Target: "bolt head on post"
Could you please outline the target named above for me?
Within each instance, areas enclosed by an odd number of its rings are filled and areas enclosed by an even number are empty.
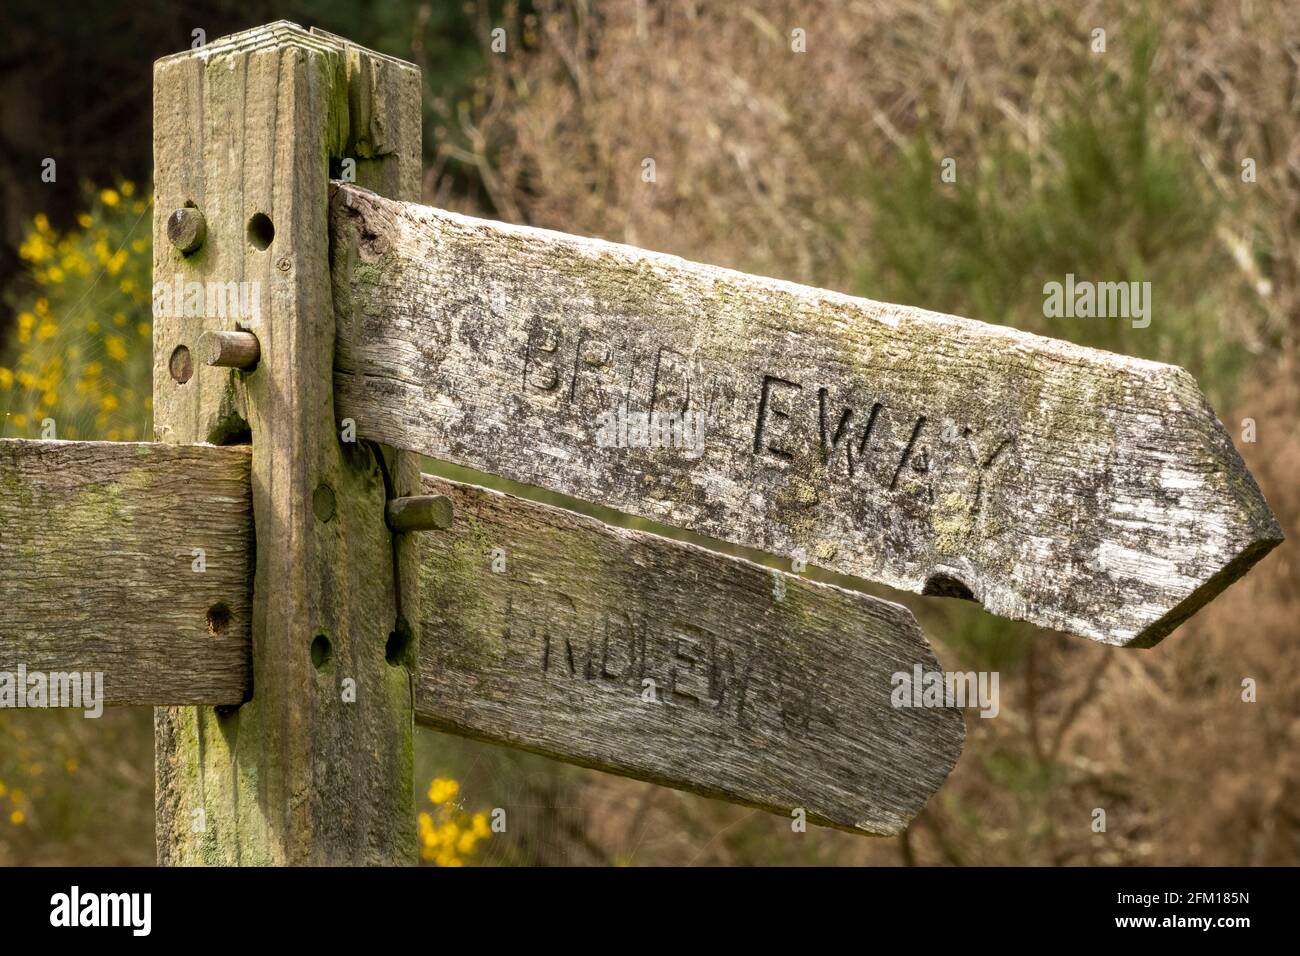
[[[175,248],[184,255],[188,255],[198,250],[202,245],[206,237],[206,224],[203,214],[196,208],[187,206],[176,209],[167,220],[166,229],[169,240]]]

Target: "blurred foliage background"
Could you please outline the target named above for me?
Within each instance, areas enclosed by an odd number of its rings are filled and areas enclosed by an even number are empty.
[[[191,44],[195,28],[215,37],[282,17],[321,27],[421,65],[425,79],[425,201],[464,212],[607,238],[730,267],[962,315],[1181,365],[1201,381],[1292,540],[1300,533],[1300,390],[1295,355],[1300,318],[1300,19],[1292,0],[1171,0],[1156,7],[1108,2],[857,0],[836,4],[651,0],[436,3],[230,2],[65,11],[26,0],[7,4],[0,27],[0,228],[0,436],[39,437],[48,418],[61,438],[150,438],[150,62]],[[906,597],[947,669],[999,669],[1003,703],[998,719],[969,718],[966,750],[953,776],[901,839],[872,840],[815,828],[798,835],[783,818],[430,732],[417,735],[420,858],[430,864],[1295,864],[1300,857],[1300,574],[1285,545],[1157,649],[1126,652],[992,618],[966,602]],[[95,721],[58,713],[0,712],[0,863],[152,863],[152,714],[122,709]],[[1144,330],[1119,321],[1044,319],[1042,285],[1065,275],[1152,282],[1153,322]],[[1242,678],[1259,682],[1258,703],[1241,702]],[[57,158],[58,181],[41,182],[42,158]],[[507,832],[488,827],[493,807],[508,811]],[[1107,833],[1091,832],[1094,807],[1107,809]],[[494,27],[508,34],[504,53],[489,46]],[[806,31],[806,53],[791,50],[793,29]],[[1245,418],[1256,422],[1257,441],[1241,441]],[[655,159],[655,182],[642,179],[644,158]],[[940,178],[943,160],[954,160],[955,182]],[[454,477],[481,477],[450,466],[430,466]],[[646,525],[588,506],[609,521]]]

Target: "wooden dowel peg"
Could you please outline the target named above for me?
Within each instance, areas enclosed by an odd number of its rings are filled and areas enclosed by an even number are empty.
[[[167,236],[172,245],[184,255],[190,255],[201,247],[206,237],[206,224],[203,214],[195,207],[182,207],[175,210],[169,217],[166,224]]]
[[[423,495],[417,496],[393,498],[387,502],[385,512],[386,522],[390,530],[396,533],[425,530],[445,530],[451,527],[453,516],[452,503],[448,497],[440,495]]]
[[[256,367],[260,358],[260,346],[255,334],[244,331],[205,331],[200,337],[198,343],[198,353],[204,363],[209,366],[232,368],[250,371]]]

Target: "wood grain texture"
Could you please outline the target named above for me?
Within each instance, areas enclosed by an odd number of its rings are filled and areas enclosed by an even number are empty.
[[[349,187],[332,204],[337,300],[347,300],[340,317],[335,401],[369,437],[782,556],[804,551],[812,564],[912,592],[974,597],[991,612],[1119,645],[1152,646],[1250,567],[1282,539],[1278,523],[1191,376],[1176,367],[1110,354],[1006,328],[733,272],[606,242],[487,221],[382,199]],[[663,447],[602,447],[602,429],[620,411],[703,414],[703,448]]]
[[[394,542],[383,521],[388,486],[419,480],[410,464],[369,444],[342,444],[332,401],[334,335],[327,227],[330,163],[354,158],[358,182],[404,199],[419,195],[419,73],[413,66],[286,23],[275,23],[161,60],[154,66],[155,162],[154,282],[253,283],[260,308],[250,315],[159,316],[154,326],[156,428],[160,440],[176,443],[250,441],[257,546],[252,618],[254,697],[231,715],[207,709],[170,709],[156,712],[158,855],[163,864],[393,864],[414,862],[416,847],[412,778],[413,666],[386,662],[388,635],[405,627],[398,578],[418,579],[412,547]],[[258,368],[246,373],[196,363],[192,378],[180,385],[168,372],[169,357],[179,345],[194,349],[202,331],[232,331],[237,325],[255,334],[260,344]],[[163,240],[167,216],[191,202],[206,216],[206,239],[186,257]],[[328,660],[316,668],[310,648],[322,636],[330,645]]]
[[[249,449],[127,443],[0,440],[0,656],[0,670],[12,671],[21,663],[31,672],[103,672],[104,704],[239,704],[252,683],[249,646],[253,541]]]
[[[891,704],[892,674],[939,668],[911,613],[903,607],[648,534],[612,528],[590,518],[467,485],[424,476],[426,492],[452,497],[457,517],[451,531],[424,533],[422,643],[416,709],[419,720],[444,730],[531,750],[559,759],[783,813],[802,807],[812,822],[873,834],[900,833],[951,771],[964,741],[964,718],[953,708],[896,708]]]

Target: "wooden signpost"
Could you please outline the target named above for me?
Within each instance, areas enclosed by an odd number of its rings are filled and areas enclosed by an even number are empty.
[[[419,71],[330,35],[279,22],[156,63],[154,281],[205,306],[154,310],[156,445],[0,440],[0,669],[103,672],[105,702],[156,704],[158,860],[170,863],[405,863],[414,861],[413,722],[859,832],[898,834],[943,781],[959,755],[965,723],[954,706],[898,706],[897,675],[940,670],[911,613],[898,605],[529,501],[419,474],[417,451],[907,591],[977,598],[990,611],[1125,646],[1153,645],[1282,540],[1277,523],[1195,384],[1184,371],[969,321],[730,272],[608,243],[459,216],[419,206]]]
[[[335,400],[364,435],[742,545],[786,555],[801,551],[823,567],[909,591],[972,597],[993,613],[1120,645],[1152,646],[1282,540],[1280,529],[1227,435],[1190,376],[1180,368],[1106,353],[1005,328],[732,272],[622,245],[465,217],[344,187],[333,203],[339,340]],[[602,415],[624,409],[643,414],[702,414],[703,447],[696,456],[678,450],[599,447]]]
[[[941,783],[959,756],[964,733],[963,717],[954,708],[893,708],[893,675],[940,669],[909,610],[897,605],[769,570],[752,563],[643,533],[611,528],[592,518],[425,476],[425,492],[451,497],[457,518],[450,534],[424,535],[420,671],[416,694],[416,716],[430,725],[602,769],[786,813],[802,808],[810,821],[876,834],[899,833]]]

